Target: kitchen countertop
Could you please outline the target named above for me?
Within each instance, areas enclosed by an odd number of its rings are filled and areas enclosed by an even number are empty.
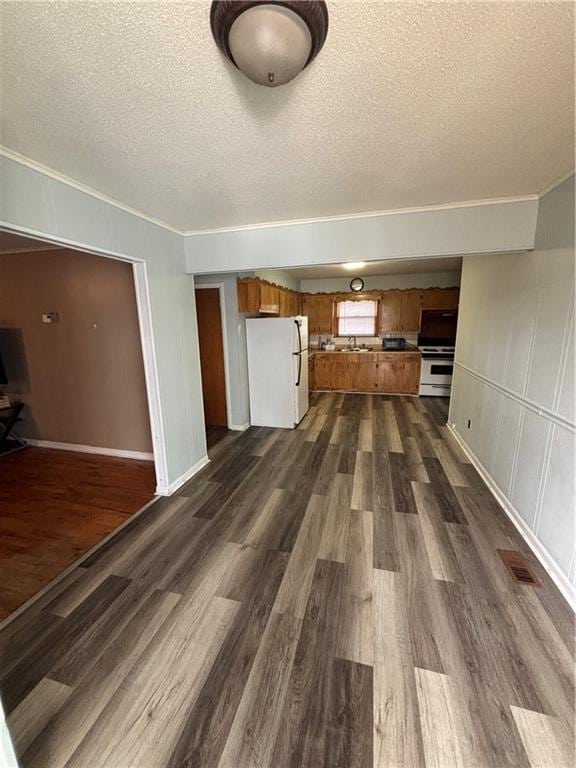
[[[407,345],[402,349],[383,349],[380,347],[368,347],[359,351],[354,351],[344,348],[333,350],[324,350],[320,349],[311,351],[311,357],[313,354],[322,355],[331,355],[335,354],[340,355],[351,355],[355,356],[363,354],[393,354],[397,355],[406,354],[420,354],[420,352],[416,346],[411,345]]]

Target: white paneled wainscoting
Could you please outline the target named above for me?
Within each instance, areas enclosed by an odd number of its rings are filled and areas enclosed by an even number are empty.
[[[449,420],[452,431],[520,531],[567,598],[574,606],[575,570],[575,453],[576,431],[575,401],[574,328],[576,254],[574,246],[574,176],[541,198],[537,224],[535,250],[522,254],[464,256],[455,362]]]
[[[478,470],[495,496],[569,602],[574,606],[575,565],[574,542],[575,534],[574,511],[574,448],[576,425],[536,404],[504,389],[499,385],[460,365],[455,365],[453,395],[450,411],[449,427],[468,457]]]

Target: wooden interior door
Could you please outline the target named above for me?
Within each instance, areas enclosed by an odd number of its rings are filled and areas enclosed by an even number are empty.
[[[195,288],[202,382],[205,422],[207,426],[218,427],[227,427],[226,389],[223,340],[219,288]]]

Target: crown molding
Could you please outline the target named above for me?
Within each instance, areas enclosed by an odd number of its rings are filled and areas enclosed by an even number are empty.
[[[91,196],[128,213],[181,236],[185,233],[155,218],[150,216],[139,210],[126,205],[95,190],[77,181],[14,151],[0,144],[0,155],[19,163],[29,168]]]
[[[184,236],[189,237],[244,231],[328,222],[334,222],[399,215],[440,211],[491,205],[500,205],[513,203],[534,201],[540,199],[537,193],[520,196],[448,203],[426,206],[363,212],[330,216],[269,222],[203,230],[189,230],[183,232]]]
[[[557,178],[543,189],[543,190],[539,192],[538,197],[540,199],[559,186],[570,178],[575,175],[575,170],[573,169],[568,172],[564,174]]]
[[[341,222],[359,219],[365,219],[449,210],[535,201],[573,175],[573,171],[560,178],[542,192],[518,196],[504,197],[446,203],[426,206],[379,210],[329,216],[266,222],[228,227],[194,230],[181,230],[105,195],[81,183],[0,144],[0,155],[23,165],[124,211],[181,236],[193,237],[272,228],[286,227],[327,222]]]

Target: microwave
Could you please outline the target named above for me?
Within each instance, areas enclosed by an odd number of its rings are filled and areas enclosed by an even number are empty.
[[[404,349],[406,345],[406,339],[402,337],[395,337],[391,338],[383,338],[382,343],[382,349],[387,350],[393,350]]]

